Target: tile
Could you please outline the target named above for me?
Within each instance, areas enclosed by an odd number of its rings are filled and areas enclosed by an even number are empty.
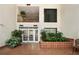
[[[28,43],[30,44],[22,44],[22,45],[15,48],[11,48],[5,47],[0,49],[0,55],[73,55],[72,50],[72,48],[64,48],[66,49],[62,48],[52,48],[48,49],[44,48],[45,49],[41,48],[40,49],[40,45],[36,43],[37,44],[32,44]],[[74,54],[76,54],[75,52]],[[77,54],[78,54],[78,53],[77,52]]]

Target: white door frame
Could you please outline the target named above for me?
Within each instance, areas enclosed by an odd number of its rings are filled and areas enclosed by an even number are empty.
[[[22,42],[25,43],[29,42],[30,43],[35,42],[33,43],[38,43],[39,41],[39,30],[37,29],[22,29],[22,32],[24,30],[28,30],[28,41],[24,41],[23,39],[24,39],[22,34]],[[29,30],[33,30],[33,41],[29,41]],[[38,30],[38,41],[35,41],[35,30]]]

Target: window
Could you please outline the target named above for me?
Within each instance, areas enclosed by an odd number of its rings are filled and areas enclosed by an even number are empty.
[[[45,31],[48,33],[57,33],[57,28],[45,28]]]
[[[44,9],[44,22],[57,22],[57,9]]]
[[[17,21],[20,22],[39,22],[39,7],[37,6],[32,6],[26,7],[21,6],[17,8],[19,9],[18,10]]]

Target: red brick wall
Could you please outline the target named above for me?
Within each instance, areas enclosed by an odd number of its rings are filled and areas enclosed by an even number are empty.
[[[72,48],[73,46],[73,41],[71,40],[68,42],[40,42],[40,48]]]

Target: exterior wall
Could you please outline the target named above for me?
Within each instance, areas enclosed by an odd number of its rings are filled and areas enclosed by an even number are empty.
[[[38,29],[40,30],[46,27],[49,28],[57,28],[58,31],[61,31],[61,14],[60,16],[61,12],[61,7],[60,6],[62,5],[54,4],[31,4],[31,6],[38,6],[39,8],[39,22],[32,22],[34,23],[28,22],[22,22],[24,23],[20,22],[17,22],[17,29],[19,25],[22,24],[23,26],[27,26],[27,27],[35,25],[38,25]],[[45,24],[44,19],[44,8],[55,9],[57,9],[57,23],[52,23],[54,22],[48,23],[46,22]],[[17,5],[17,9],[18,7],[19,6],[27,6],[25,5]],[[39,38],[40,40],[40,36],[39,34]],[[18,13],[18,8],[17,11]],[[40,31],[39,32],[40,34]]]
[[[0,25],[0,47],[5,45],[6,40],[11,37],[10,36],[11,31],[15,29],[16,27],[16,5],[9,4],[11,5],[7,4],[1,4],[0,7],[0,24],[4,24],[2,25]]]
[[[59,32],[60,30],[61,32],[60,26],[61,28],[60,20],[61,22],[61,18],[60,13],[61,9],[60,5],[56,4],[57,5],[53,4],[33,4],[30,6],[38,6],[39,8],[39,22],[35,23],[26,22],[28,23],[24,22],[26,23],[22,22],[24,23],[19,22],[21,23],[17,23],[17,26],[19,26],[19,24],[22,24],[26,26],[31,26],[35,24],[39,25],[37,26],[41,28],[47,27],[57,27]],[[57,9],[58,14],[57,15],[57,21],[59,22],[55,23],[51,22],[52,23],[45,23],[44,20],[44,8],[47,8],[52,9],[50,8],[55,9]],[[19,6],[27,6],[25,5],[17,5],[17,9],[18,7]],[[52,25],[53,26],[51,26],[51,25]]]
[[[44,27],[57,27],[58,28],[58,31],[62,30],[60,29],[61,25],[59,20],[61,20],[61,17],[60,17],[60,10],[61,8],[60,8],[60,5],[53,5],[53,4],[52,5],[42,4],[42,5],[38,4],[37,5],[36,4],[35,5],[33,4],[33,6],[39,6],[40,11],[39,11],[40,13],[39,13],[39,23],[18,23],[16,22],[16,5],[12,5],[12,4],[2,4],[2,5],[0,5],[0,24],[3,24],[3,26],[0,25],[0,48],[1,46],[4,46],[7,39],[10,38],[10,35],[12,30],[16,29],[16,26],[17,26],[17,29],[19,24],[24,24],[24,26],[33,26],[34,24],[37,24],[39,28],[40,31],[42,28],[44,28]],[[58,11],[57,10],[58,13],[57,16],[59,16],[57,17],[58,18],[57,20],[59,21],[57,23],[50,23],[48,24],[48,23],[45,23],[43,22],[44,21],[44,14],[43,14],[43,11],[44,11],[43,9],[45,8],[57,8],[58,9]],[[40,34],[39,37],[40,37]],[[16,24],[18,24],[16,25]],[[51,25],[53,25],[51,26]],[[23,5],[24,6],[24,5]]]
[[[4,4],[2,5],[0,5],[0,24],[3,24],[3,26],[0,25],[0,46],[1,46],[5,45],[5,41],[10,37],[10,32],[15,29],[16,29],[16,23],[17,25],[17,29],[19,25],[20,24],[24,24],[24,26],[34,26],[32,25],[37,24],[39,28],[39,30],[40,30],[45,27],[57,27],[58,29],[58,31],[62,31],[64,34],[64,36],[71,38],[79,38],[79,25],[78,27],[79,23],[78,24],[79,20],[79,5],[67,5],[69,4],[65,5],[61,5],[55,4],[57,5],[52,4],[46,5],[48,4],[31,4],[34,6],[39,6],[40,9],[39,14],[39,23],[17,23],[16,20],[16,5],[13,5],[9,4],[11,5],[5,4],[7,5]],[[57,13],[58,11],[57,18],[58,22],[56,23],[46,23],[42,22],[44,21],[44,12],[43,14],[44,9],[43,11],[44,8],[57,8],[58,9]],[[26,6],[24,5],[17,5],[20,6]],[[39,36],[40,38],[40,35]]]
[[[68,5],[70,4],[65,5],[67,4],[63,5],[62,4],[61,10],[62,22],[61,21],[62,25],[62,31],[64,34],[64,36],[71,38],[76,38],[74,39],[79,38],[79,5],[77,4],[78,5],[72,4]]]

